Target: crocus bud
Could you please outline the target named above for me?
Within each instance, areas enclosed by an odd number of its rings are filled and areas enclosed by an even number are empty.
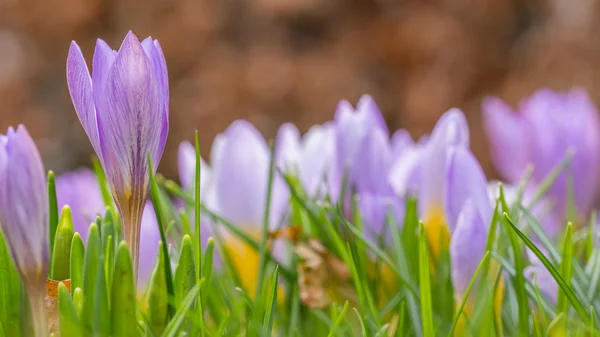
[[[15,265],[23,280],[28,292],[36,336],[43,336],[47,330],[43,305],[44,286],[49,265],[49,244],[48,229],[49,225],[47,188],[43,165],[37,148],[26,129],[23,125],[19,125],[16,131],[10,127],[6,135],[0,135],[0,224]]]
[[[67,81],[74,107],[106,174],[114,198],[122,218],[124,236],[132,251],[134,270],[137,271],[139,247],[140,228],[145,201],[149,190],[149,174],[148,155],[155,170],[163,154],[168,131],[168,106],[169,100],[168,77],[166,63],[159,43],[150,37],[140,43],[135,35],[129,31],[118,51],[114,51],[103,41],[98,39],[94,53],[92,75],[88,70],[82,52],[76,43],[72,41],[67,61]]]

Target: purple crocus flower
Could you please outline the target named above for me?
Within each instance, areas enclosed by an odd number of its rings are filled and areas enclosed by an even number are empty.
[[[67,80],[70,93],[76,112],[104,169],[114,198],[123,221],[125,239],[131,247],[134,269],[137,270],[139,254],[139,237],[143,210],[149,187],[148,156],[150,156],[154,169],[158,166],[163,152],[168,132],[169,94],[167,68],[163,53],[158,42],[149,37],[140,43],[135,35],[129,31],[118,51],[114,51],[102,40],[98,39],[92,63],[93,67],[91,77],[87,67],[82,52],[76,43],[72,41],[67,61]]]
[[[452,234],[449,247],[452,269],[451,274],[455,292],[459,297],[465,293],[468,285],[485,253],[486,242],[493,213],[492,202],[488,195],[488,183],[481,167],[471,152],[465,146],[457,146],[450,149],[446,166],[446,174],[447,186],[445,200],[446,218],[452,229]]]
[[[331,193],[334,200],[337,200],[341,184],[345,174],[347,174],[348,182],[351,186],[359,179],[360,173],[356,171],[362,160],[361,148],[363,143],[369,134],[378,130],[387,136],[388,130],[383,116],[371,96],[367,95],[363,95],[360,99],[355,109],[348,101],[343,100],[339,103],[334,117],[336,144],[336,164],[330,177],[332,185],[332,189]]]
[[[329,123],[322,125],[316,125],[310,128],[306,134],[302,137],[294,124],[287,123],[280,126],[277,135],[275,144],[277,165],[285,172],[297,174],[300,180],[309,196],[315,196],[315,194],[321,194],[327,174],[334,164],[335,158],[335,138],[333,125]]]
[[[419,216],[424,219],[425,227],[434,255],[439,254],[442,245],[446,245],[450,234],[454,230],[460,209],[456,209],[455,201],[447,195],[453,191],[460,191],[452,186],[455,182],[448,179],[446,169],[450,150],[457,147],[468,149],[469,139],[469,132],[467,123],[463,113],[457,109],[452,109],[443,114],[436,124],[431,135],[425,140],[405,151],[403,155],[396,159],[389,173],[388,180],[397,195],[402,196],[413,193],[417,193],[419,198]],[[465,179],[472,179],[466,175]],[[460,205],[462,207],[463,198]],[[483,199],[488,200],[487,196]]]
[[[49,264],[48,211],[48,203],[46,178],[40,155],[36,146],[26,129],[23,125],[19,125],[16,131],[10,127],[6,135],[0,135],[0,225],[14,263],[26,287],[30,302],[34,324],[34,329],[37,336],[47,335],[47,329],[44,308],[45,282]]]
[[[600,122],[597,109],[585,91],[576,89],[566,93],[557,93],[544,88],[520,103],[516,112],[498,98],[487,98],[482,105],[485,128],[491,145],[493,162],[502,176],[510,183],[516,183],[523,178],[525,167],[531,162],[534,166],[532,180],[533,184],[539,184],[550,171],[562,160],[569,149],[575,150],[575,154],[568,169],[560,175],[548,192],[548,197],[554,200],[562,216],[566,216],[567,176],[572,177],[575,204],[581,216],[586,216],[594,205],[597,196],[600,171]]]

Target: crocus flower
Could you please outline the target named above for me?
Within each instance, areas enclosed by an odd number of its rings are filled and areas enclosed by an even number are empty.
[[[347,175],[348,182],[351,186],[361,176],[356,170],[362,160],[360,149],[367,136],[376,130],[380,130],[387,136],[388,130],[381,112],[371,97],[367,95],[363,95],[357,104],[356,109],[347,101],[343,100],[339,103],[334,118],[336,141],[336,164],[334,170],[331,175],[332,191],[331,191],[333,199],[337,199],[344,175]]]
[[[168,79],[166,63],[159,43],[149,37],[140,43],[135,35],[129,31],[118,51],[114,51],[103,41],[98,39],[94,53],[92,75],[88,71],[82,52],[76,43],[72,41],[67,61],[67,80],[70,94],[77,114],[104,169],[114,198],[123,221],[125,239],[131,247],[134,269],[137,270],[139,250],[139,237],[143,210],[149,187],[148,157],[149,155],[155,170],[158,165],[163,152],[168,132],[168,110],[169,98]]]
[[[327,174],[334,163],[335,157],[335,142],[333,125],[329,123],[322,125],[316,125],[310,128],[306,134],[302,136],[294,124],[288,123],[281,125],[278,131],[275,144],[277,165],[285,172],[297,174],[299,179],[309,196],[314,196],[320,193]]]
[[[24,126],[19,124],[16,131],[10,127],[6,135],[0,135],[0,225],[16,268],[20,274],[29,295],[30,303],[36,336],[47,336],[47,328],[44,308],[45,282],[49,265],[48,204],[46,178],[41,158],[35,144]]]
[[[79,232],[82,238],[87,238],[90,224],[95,221],[96,216],[104,216],[106,207],[103,200],[99,183],[94,172],[88,168],[81,168],[74,171],[68,172],[58,176],[56,180],[57,198],[59,209],[66,205],[69,205],[72,213],[75,232]],[[138,273],[138,287],[142,287],[146,285],[150,278],[152,270],[158,251],[158,242],[161,240],[155,213],[151,201],[146,201],[142,217],[140,239],[140,254],[144,257],[140,262]]]
[[[268,188],[270,152],[266,141],[257,129],[246,121],[236,120],[225,131],[215,139],[211,153],[211,162],[215,204],[211,206],[215,212],[239,227],[250,235],[258,238],[263,225]],[[242,284],[251,294],[256,288],[257,275],[259,259],[256,251],[228,233],[224,233],[228,251],[239,274],[243,277]],[[286,199],[288,195],[280,179],[275,179],[272,194],[272,202],[269,223],[270,228],[275,228],[281,221],[288,204]],[[276,202],[283,199],[286,202]]]
[[[596,201],[600,171],[599,153],[600,143],[600,122],[597,109],[584,90],[575,89],[567,93],[556,93],[550,90],[545,89],[539,91],[520,103],[516,112],[498,98],[487,98],[482,105],[485,128],[491,145],[493,162],[504,179],[511,183],[516,183],[523,178],[525,167],[531,162],[534,166],[532,180],[533,184],[539,184],[547,175],[565,156],[568,150],[573,149],[575,153],[569,167],[558,178],[548,192],[548,197],[552,198],[564,218],[566,214],[568,175],[572,178],[575,206],[582,216],[586,216]]]
[[[467,123],[463,113],[457,109],[451,109],[442,115],[435,126],[431,135],[416,148],[411,149],[404,155],[397,159],[389,173],[389,180],[396,194],[401,196],[411,193],[418,193],[419,201],[419,216],[424,219],[425,227],[434,256],[438,257],[442,245],[447,245],[451,233],[454,229],[460,209],[456,209],[456,201],[448,196],[449,191],[453,191],[452,185],[457,182],[450,181],[445,173],[450,149],[457,147],[468,148],[469,140],[469,132]],[[472,179],[466,175],[464,179]],[[397,162],[400,160],[406,160],[406,162]],[[486,195],[483,199],[488,200]]]

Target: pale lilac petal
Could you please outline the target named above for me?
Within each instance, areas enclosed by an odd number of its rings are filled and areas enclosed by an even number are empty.
[[[524,170],[531,159],[530,146],[528,139],[526,124],[522,117],[513,112],[511,108],[498,98],[493,97],[485,99],[482,106],[484,126],[489,140],[492,151],[492,159],[495,166],[502,176],[510,182],[516,182],[523,178]]]
[[[483,221],[490,222],[492,217],[492,205],[489,199],[488,190],[488,184],[483,171],[477,160],[471,152],[465,146],[457,146],[449,150],[446,171],[446,188],[444,206],[449,227],[451,232],[456,225],[459,214],[463,208],[466,201],[471,200],[475,208],[481,217]]]
[[[358,205],[364,228],[369,237],[377,239],[381,235],[386,236],[390,232],[384,232],[385,226],[390,214],[395,220],[397,225],[401,227],[404,214],[404,204],[401,199],[391,196],[380,195],[368,193],[363,193],[358,195]]]
[[[26,129],[23,125],[19,125],[16,131],[10,128],[2,143],[3,149],[0,153],[0,159],[4,162],[0,166],[0,225],[15,264],[26,284],[32,282],[34,286],[39,286],[45,279],[49,261],[48,226],[48,200],[46,188],[46,176],[38,150]]]
[[[359,149],[361,160],[356,162],[355,171],[357,175],[357,179],[356,183],[359,191],[381,194],[390,194],[391,188],[386,178],[392,163],[392,155],[390,145],[387,134],[377,129],[375,129],[366,136]]]
[[[424,217],[429,210],[434,209],[441,208],[443,204],[446,174],[445,173],[448,150],[454,146],[468,146],[469,142],[469,132],[467,122],[463,113],[458,109],[451,109],[442,115],[436,124],[420,158],[420,167],[419,204],[420,214]]]
[[[529,280],[533,282],[535,281],[540,291],[552,304],[556,304],[558,295],[559,287],[557,282],[539,259],[531,250],[527,249],[527,256],[531,264],[524,269],[524,274]],[[547,253],[541,248],[540,249],[547,257]]]
[[[195,148],[191,143],[184,141],[179,145],[178,156],[178,168],[181,184],[184,190],[188,191],[192,191],[194,188],[196,169],[196,155]],[[211,169],[205,161],[200,157],[201,173],[200,179],[201,191],[203,191],[211,176]]]
[[[92,62],[92,85],[95,107],[96,105],[96,110],[101,112],[105,110],[105,98],[104,100],[105,87],[108,77],[116,56],[116,52],[107,45],[105,41],[98,39],[96,45]]]
[[[220,153],[213,166],[214,172],[214,184],[218,209],[225,218],[240,226],[259,226],[262,222],[266,199],[269,168],[269,151],[266,141],[254,126],[245,121],[237,120],[227,128]]]
[[[92,81],[83,55],[79,46],[73,41],[70,46],[67,61],[67,83],[72,101],[79,119],[95,151],[102,161],[101,148],[99,138],[96,111],[92,88]]]
[[[291,171],[297,173],[301,155],[301,139],[300,132],[294,124],[290,123],[286,123],[281,125],[278,131],[275,144],[276,154],[276,161],[279,166],[286,171]]]
[[[387,179],[395,194],[399,196],[405,196],[409,194],[414,194],[418,191],[421,180],[420,176],[421,172],[420,166],[421,164],[422,148],[415,146],[411,146],[404,151],[393,163],[388,175]]]
[[[160,135],[163,125],[163,117],[157,82],[150,63],[139,42],[133,34],[129,33],[125,39],[119,51],[107,80],[105,96],[107,109],[98,115],[98,121],[102,152],[103,166],[117,199],[118,203],[141,203],[146,195],[148,182],[148,168],[147,157],[150,153],[155,171],[160,159],[165,144],[160,144]]]
[[[414,142],[410,134],[407,130],[403,129],[399,129],[393,134],[391,139],[391,143],[393,158],[396,158],[402,154],[402,152],[414,145]]]
[[[488,232],[488,225],[477,210],[475,205],[468,199],[464,204],[457,221],[456,227],[452,235],[450,243],[451,274],[454,289],[456,293],[463,295],[485,253],[485,249]]]
[[[156,216],[152,203],[149,200],[145,205],[142,218],[140,240],[140,259],[138,273],[138,287],[144,287],[149,282],[158,253],[159,242],[161,241],[160,233]]]
[[[361,112],[368,116],[373,123],[375,127],[386,133],[389,133],[385,120],[379,108],[376,104],[373,98],[369,95],[363,95],[359,100],[356,107],[356,111],[360,114]]]
[[[299,163],[301,181],[302,181],[310,195],[317,193],[319,186],[322,186],[326,175],[330,168],[334,165],[335,159],[335,137],[333,127],[330,123],[323,125],[317,125],[310,128],[303,138],[303,148],[302,157]]]
[[[105,210],[105,206],[100,187],[96,175],[91,169],[86,168],[83,168],[60,175],[56,179],[57,204],[60,210],[66,205],[70,206],[73,219],[74,231],[80,233],[82,238],[87,238],[89,226],[95,219],[98,215],[103,216]]]

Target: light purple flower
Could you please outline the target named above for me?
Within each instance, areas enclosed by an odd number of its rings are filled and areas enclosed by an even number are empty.
[[[531,162],[534,166],[532,182],[538,185],[544,178],[565,156],[569,149],[573,149],[575,154],[568,169],[561,174],[549,191],[548,196],[553,199],[564,217],[566,212],[567,176],[571,174],[573,181],[575,204],[581,215],[587,214],[593,206],[597,196],[600,171],[600,152],[600,122],[597,109],[585,91],[576,89],[566,93],[558,93],[546,89],[538,91],[520,103],[516,112],[498,98],[487,98],[482,105],[485,126],[491,146],[494,164],[503,177],[511,183],[516,183],[523,178],[525,167]]]
[[[538,258],[531,250],[527,249],[527,256],[531,264],[525,268],[524,271],[525,276],[537,286],[541,294],[547,298],[552,304],[556,304],[557,302],[559,288],[558,284],[552,275]],[[546,257],[548,256],[547,252],[540,248]]]
[[[74,230],[80,234],[82,238],[88,238],[88,233],[89,225],[94,222],[97,216],[103,216],[105,212],[105,205],[102,196],[99,183],[95,173],[91,170],[87,168],[80,168],[80,169],[62,174],[56,178],[57,201],[59,209],[62,209],[65,205],[69,205],[71,209],[73,220]]]
[[[193,191],[195,187],[194,186],[196,170],[196,155],[195,148],[190,142],[185,141],[180,144],[178,152],[178,168],[181,184],[184,190],[189,191]],[[210,168],[203,158],[200,158],[201,171],[200,182],[200,190],[202,191],[206,189],[211,179],[212,172]],[[200,198],[203,198],[202,194]]]
[[[11,126],[6,135],[0,135],[0,225],[15,265],[29,291],[43,291],[49,264],[48,209],[48,203],[46,177],[41,159],[37,148],[24,125],[18,125],[16,132]]]
[[[236,120],[224,132],[215,139],[211,153],[212,158],[211,165],[213,172],[212,178],[214,198],[214,210],[233,223],[255,233],[260,230],[264,217],[268,189],[270,152],[266,141],[257,129],[247,121]],[[272,227],[279,223],[288,204],[289,194],[280,177],[274,177],[270,222]]]
[[[445,212],[451,235],[449,248],[452,267],[451,275],[455,292],[460,295],[464,294],[468,285],[485,253],[485,248],[489,227],[493,214],[492,204],[488,194],[488,184],[482,169],[473,154],[465,146],[457,146],[449,149],[446,171],[447,186],[445,198]]]
[[[335,157],[335,141],[333,125],[329,123],[322,125],[316,125],[310,128],[306,134],[302,137],[294,124],[287,123],[280,126],[278,131],[275,145],[277,165],[287,173],[293,172],[298,175],[300,180],[307,192],[311,197],[321,193],[330,168],[334,165]]]
[[[367,95],[363,95],[357,104],[356,109],[347,101],[344,100],[339,103],[334,118],[336,142],[336,163],[334,171],[331,176],[333,187],[332,196],[336,198],[345,173],[351,186],[356,180],[360,174],[356,171],[362,160],[362,155],[360,151],[363,142],[370,133],[379,130],[387,136],[388,130],[382,114],[372,98]]]
[[[70,94],[77,114],[104,169],[114,198],[123,220],[125,238],[131,248],[135,269],[137,269],[140,228],[143,210],[149,187],[148,154],[155,170],[158,165],[163,152],[168,132],[168,112],[169,98],[168,79],[166,63],[159,43],[149,37],[140,43],[135,35],[129,31],[118,51],[114,51],[102,40],[98,39],[92,63],[93,67],[91,77],[82,53],[77,43],[72,41],[67,61],[67,80]]]

